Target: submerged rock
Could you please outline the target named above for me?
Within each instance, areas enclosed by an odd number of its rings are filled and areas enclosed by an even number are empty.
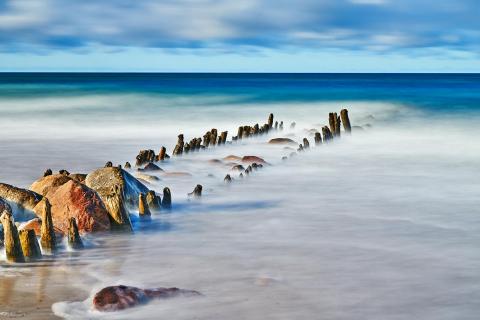
[[[177,288],[164,288],[144,289],[128,286],[120,285],[118,286],[112,286],[104,288],[97,293],[95,295],[93,299],[93,306],[96,310],[105,312],[122,310],[146,303],[153,299],[164,299],[179,296],[197,296],[201,295],[199,292],[191,290],[185,290]]]
[[[164,171],[164,170],[160,168],[160,167],[153,163],[148,163],[143,169],[139,169],[139,171]]]
[[[263,159],[259,157],[255,156],[245,156],[242,158],[242,162],[247,163],[255,163],[266,164],[266,161]]]
[[[284,145],[285,144],[290,144],[295,145],[298,143],[293,140],[289,138],[273,138],[267,143],[272,144],[280,144]]]
[[[4,183],[0,183],[0,198],[6,201],[10,205],[11,209],[16,221],[23,221],[31,219],[35,217],[34,209],[37,204],[41,201],[42,195],[30,190],[20,188],[10,185]]]
[[[228,161],[237,161],[242,160],[242,157],[237,156],[233,155],[230,155],[225,157],[224,156],[223,160]]]

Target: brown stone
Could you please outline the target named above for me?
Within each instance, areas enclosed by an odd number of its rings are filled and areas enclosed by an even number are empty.
[[[257,156],[245,156],[241,159],[243,163],[257,163],[266,164],[266,161],[263,159]]]
[[[60,174],[53,174],[55,175],[50,175],[41,178],[34,182],[30,187],[31,190],[45,197],[48,193],[53,194],[58,188],[72,179],[71,177]]]
[[[95,295],[93,299],[93,306],[96,310],[106,312],[117,311],[122,310],[146,303],[153,299],[163,299],[172,298],[178,296],[197,296],[201,294],[196,291],[179,289],[177,288],[168,288],[142,289],[134,287],[121,285],[117,286],[112,286],[104,288],[97,293]]]
[[[289,138],[273,138],[267,143],[272,144],[281,144],[283,145],[288,144],[297,145],[297,142]]]

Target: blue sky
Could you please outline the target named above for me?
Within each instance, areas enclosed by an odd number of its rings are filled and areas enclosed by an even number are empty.
[[[216,0],[81,0],[0,0],[0,71],[185,71],[333,72],[480,72],[480,0]]]

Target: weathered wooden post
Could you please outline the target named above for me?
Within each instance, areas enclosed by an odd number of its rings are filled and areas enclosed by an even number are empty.
[[[221,144],[226,144],[228,131],[223,131],[221,134]]]
[[[296,125],[296,122],[292,122],[290,125],[290,129],[295,129]]]
[[[28,230],[19,230],[19,237],[24,257],[26,261],[33,261],[42,257],[41,251],[36,236],[35,232],[32,228]]]
[[[49,202],[45,196],[39,204],[41,204],[42,212],[41,217],[42,221],[41,230],[41,243],[43,251],[50,254],[54,253],[57,249],[56,238],[52,219],[51,210],[51,206]]]
[[[124,166],[125,169],[130,169],[131,168],[131,164],[127,161]]]
[[[303,138],[303,148],[305,149],[309,149],[310,145],[309,146],[309,142],[307,138]]]
[[[163,208],[167,209],[171,209],[172,200],[171,196],[171,192],[169,188],[167,187],[166,186],[163,190],[162,207]]]
[[[334,135],[338,137],[342,136],[341,135],[341,133],[340,129],[341,123],[340,116],[337,116],[336,112],[335,114],[334,112],[335,118],[335,131]]]
[[[160,197],[156,195],[155,191],[151,190],[150,189],[147,193],[146,197],[146,201],[148,205],[148,206],[151,210],[160,211],[161,209],[161,199]]]
[[[278,130],[278,121],[275,121],[274,129],[277,130]]]
[[[215,146],[217,141],[217,129],[213,128],[211,130],[211,135],[210,140],[211,138],[210,145]]]
[[[146,201],[145,196],[143,193],[139,193],[139,216],[142,217],[146,217],[151,215],[148,205]]]
[[[340,113],[341,119],[341,121],[343,124],[344,129],[346,133],[351,133],[351,126],[348,114],[348,110],[346,109],[342,109]]]
[[[189,194],[192,195],[195,197],[201,197],[202,193],[202,189],[203,189],[202,185],[198,184],[197,184],[192,193]]]
[[[283,130],[283,121],[281,121],[279,125],[279,130]]]
[[[328,126],[324,126],[323,128],[322,126],[323,140],[325,142],[329,142],[333,137],[331,132]]]
[[[268,118],[268,122],[267,122],[269,129],[271,129],[273,125],[274,116],[273,113],[271,113]]]
[[[243,126],[241,126],[238,128],[237,135],[237,140],[241,140],[243,137]]]
[[[106,162],[106,163],[104,167],[113,167],[113,163],[110,161]]]
[[[301,144],[299,144],[299,146],[297,150],[299,152],[303,152],[304,150],[303,145]]]
[[[322,144],[322,138],[320,132],[315,132],[315,136],[314,138],[316,147],[317,146]]]
[[[228,174],[227,174],[224,179],[224,182],[229,183],[233,180],[232,179],[230,175]]]
[[[79,234],[78,228],[75,217],[71,217],[69,218],[68,237],[68,243],[71,248],[76,249],[81,249],[84,247],[83,243]]]
[[[335,131],[335,126],[336,118],[336,114],[332,113],[329,113],[329,128],[330,130],[334,135]]]
[[[110,194],[106,194],[103,200],[105,205],[106,206],[110,216],[111,228],[114,231],[133,231],[128,211],[125,205],[125,201],[123,189],[124,188],[117,184],[111,187]]]
[[[25,261],[17,229],[13,221],[12,214],[4,209],[2,216],[1,214],[0,219],[3,226],[4,234],[4,243],[6,255],[7,260],[11,262],[23,262]]]
[[[159,153],[158,157],[159,161],[163,161],[165,160],[166,148],[167,147],[162,146],[159,152]]]

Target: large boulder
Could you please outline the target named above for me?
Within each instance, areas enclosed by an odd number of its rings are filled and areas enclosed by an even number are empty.
[[[141,288],[121,285],[116,286],[112,286],[104,288],[97,293],[95,295],[93,299],[93,306],[96,310],[105,312],[110,311],[117,311],[122,310],[146,303],[153,299],[164,299],[179,296],[197,296],[201,294],[196,291],[173,288],[171,288],[139,289]]]
[[[261,164],[266,164],[266,161],[263,159],[257,156],[245,156],[242,158],[242,162],[245,163],[250,164],[254,163]]]
[[[30,186],[30,190],[42,195],[42,196],[46,196],[48,193],[53,194],[58,188],[72,179],[68,176],[61,174],[53,174],[41,178],[36,181]]]
[[[75,218],[77,223],[78,229],[80,233],[110,231],[110,222],[108,213],[103,202],[98,194],[93,190],[77,181],[71,179],[55,190],[50,192],[45,195],[51,204],[51,208],[52,218],[54,226],[65,234],[68,232],[69,222],[69,218]]]
[[[35,206],[41,201],[42,195],[30,190],[20,188],[4,183],[0,183],[0,197],[4,200],[10,205],[15,221],[24,221],[29,220],[35,217],[34,210]]]
[[[127,204],[133,207],[138,207],[138,201],[140,193],[146,194],[149,190],[147,187],[123,169],[116,167],[108,167],[96,170],[87,175],[85,182],[86,185],[96,191],[102,199],[109,214],[112,225],[112,229],[128,230],[132,230],[131,223],[128,212]]]

